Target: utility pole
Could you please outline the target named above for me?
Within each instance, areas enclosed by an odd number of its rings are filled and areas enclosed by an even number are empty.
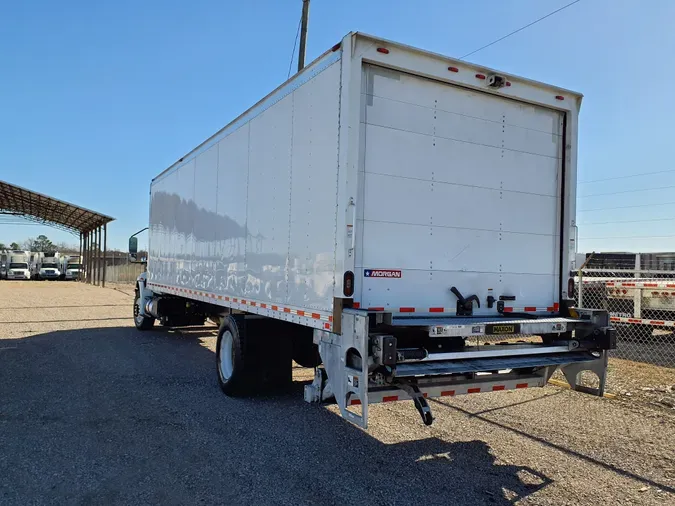
[[[304,68],[305,59],[306,45],[308,22],[309,8],[310,0],[303,0],[303,4],[301,22],[301,27],[300,40],[298,60],[298,73]]]

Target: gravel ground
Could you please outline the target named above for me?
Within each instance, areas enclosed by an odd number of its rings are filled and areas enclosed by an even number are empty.
[[[0,281],[0,486],[0,504],[199,504],[491,504],[674,504],[675,496],[675,417],[671,411],[644,404],[598,398],[555,387],[467,396],[431,403],[436,419],[432,427],[422,425],[411,402],[371,405],[369,431],[363,431],[336,416],[336,406],[320,407],[302,402],[302,380],[311,378],[311,371],[295,368],[295,391],[287,395],[253,399],[230,399],[221,394],[216,381],[213,328],[138,333],[132,326],[130,288],[119,291],[68,283]]]

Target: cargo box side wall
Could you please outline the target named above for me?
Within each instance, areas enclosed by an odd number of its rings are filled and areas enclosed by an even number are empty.
[[[262,305],[267,312],[277,308],[284,320],[289,315],[313,314],[327,320],[333,306],[340,89],[341,51],[329,52],[220,132],[177,165],[156,178],[151,187],[151,199],[148,270],[152,287],[159,291],[176,292],[195,299],[203,298],[221,305],[239,307],[243,301],[255,313]]]

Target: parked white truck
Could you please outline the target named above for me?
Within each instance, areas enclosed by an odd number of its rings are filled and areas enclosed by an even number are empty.
[[[61,275],[62,279],[67,280],[77,280],[80,276],[80,272],[82,268],[82,264],[81,257],[78,255],[75,256],[71,255],[61,257]]]
[[[61,259],[58,252],[45,252],[43,257],[40,260],[38,278],[46,280],[58,280],[61,276],[61,271],[60,267]]]
[[[31,280],[30,259],[30,252],[14,250],[10,252],[9,261],[7,268],[7,280]]]
[[[367,35],[352,34],[151,181],[148,270],[137,279],[134,318],[137,329],[148,330],[156,320],[167,326],[198,324],[210,318],[219,322],[216,359],[220,387],[228,395],[243,395],[267,384],[291,381],[291,359],[316,369],[314,383],[305,387],[305,400],[312,403],[335,399],[344,417],[366,428],[369,403],[412,399],[426,424],[433,420],[426,398],[542,386],[559,366],[574,389],[579,371],[594,370],[604,388],[607,352],[616,342],[606,311],[575,309],[568,298],[568,275],[575,251],[575,195],[579,94]],[[541,342],[521,343],[514,338],[520,334],[541,336]],[[137,249],[137,237],[129,239],[132,259]]]

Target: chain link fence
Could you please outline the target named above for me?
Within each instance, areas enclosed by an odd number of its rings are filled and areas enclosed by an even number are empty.
[[[611,321],[617,332],[617,348],[613,353],[613,357],[665,367],[675,368],[675,270],[632,268],[618,266],[597,268],[592,265],[578,272],[575,281],[575,297],[578,307],[607,310],[610,314]]]

